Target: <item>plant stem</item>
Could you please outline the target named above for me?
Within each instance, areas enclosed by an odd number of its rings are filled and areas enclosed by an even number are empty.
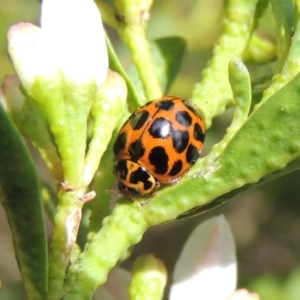
[[[51,245],[51,252],[49,260],[49,300],[56,300],[60,298],[61,293],[66,271],[68,265],[71,252],[76,239],[81,217],[81,211],[83,202],[78,201],[78,191],[68,191],[60,190],[58,197],[59,197],[59,204],[57,208],[57,213],[54,219],[54,228]]]

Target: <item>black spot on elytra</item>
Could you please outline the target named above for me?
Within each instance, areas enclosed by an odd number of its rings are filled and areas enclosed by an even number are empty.
[[[197,123],[196,123],[194,127],[194,133],[193,131],[194,138],[198,141],[199,141],[203,142],[205,134],[204,133],[202,130],[201,126]]]
[[[170,111],[174,109],[174,105],[175,106],[173,101],[171,100],[163,100],[161,101],[160,101],[156,103],[156,107],[158,107],[158,108],[166,111]]]
[[[188,128],[188,126],[189,128],[192,122],[192,118],[188,112],[184,111],[178,111],[175,116],[177,122],[184,126]]]
[[[188,147],[186,154],[186,160],[189,164],[193,165],[197,160],[199,156],[199,153],[197,149],[194,145],[190,144]]]
[[[189,102],[188,101],[184,101],[185,106],[194,114],[200,118],[201,118],[199,111]]]
[[[148,119],[149,115],[149,112],[147,110],[143,110],[137,113],[134,113],[130,118],[130,123],[133,129],[134,130],[138,130],[143,127],[145,123]]]
[[[114,154],[117,156],[119,152],[121,152],[125,147],[127,139],[127,135],[124,131],[122,134],[118,135],[118,136],[114,144],[113,149]]]
[[[183,164],[181,160],[177,160],[173,165],[171,171],[169,173],[170,176],[175,176],[182,170]]]
[[[130,183],[135,184],[139,183],[137,182],[142,182],[144,186],[144,189],[145,191],[151,188],[153,183],[150,180],[149,182],[150,175],[144,168],[140,167],[138,169],[131,173],[130,178]]]
[[[145,152],[145,149],[141,141],[142,140],[136,140],[136,141],[130,144],[129,149],[129,153],[131,157],[131,160],[135,161],[135,162],[143,156]]]
[[[185,150],[188,145],[189,141],[189,133],[186,131],[174,130],[172,134],[173,144],[174,149],[179,153],[181,153]]]
[[[149,132],[154,138],[158,138],[163,139],[168,138],[172,132],[172,126],[170,122],[164,118],[157,118],[152,124],[150,128],[149,127]]]
[[[164,174],[167,172],[168,168],[168,163],[169,159],[167,154],[164,148],[159,146],[158,147],[154,147],[151,151],[149,155],[149,161],[155,168],[155,172],[158,174]]]

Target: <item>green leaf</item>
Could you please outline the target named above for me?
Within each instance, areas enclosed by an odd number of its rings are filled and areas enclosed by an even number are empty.
[[[220,115],[225,111],[227,107],[233,103],[232,93],[228,78],[227,66],[232,56],[241,57],[248,45],[253,31],[256,25],[255,14],[256,10],[257,0],[242,0],[238,1],[232,0],[228,0],[224,2],[225,14],[223,21],[223,32],[214,47],[212,58],[209,62],[207,67],[202,72],[201,81],[194,86],[191,98],[198,107],[205,120],[206,128],[210,128],[212,120],[215,116]]]
[[[238,190],[237,194],[253,187],[253,184],[263,183],[265,176],[270,180],[283,175],[299,168],[300,146],[300,73],[292,81],[280,90],[259,107],[232,138],[219,159],[212,161],[209,155],[203,159],[198,161],[191,171],[193,175],[182,179],[175,185],[168,187],[168,192],[161,191],[150,201],[143,208],[149,224],[156,224],[172,220],[181,214],[202,205],[202,212],[221,204],[230,199],[234,191]]]
[[[45,182],[41,182],[41,196],[44,207],[45,210],[48,216],[52,223],[54,223],[54,219],[57,212],[57,210],[56,208],[58,204],[58,200],[57,195],[54,190],[53,188],[49,183]]]
[[[278,68],[277,73],[273,76],[271,84],[268,88],[264,91],[262,99],[258,105],[254,108],[256,109],[268,98],[279,90],[289,82],[293,78],[300,72],[300,59],[299,55],[300,35],[300,21],[298,21],[293,33],[293,37],[292,40],[289,40],[288,48],[286,51],[283,62],[277,61]],[[284,31],[284,29],[280,28],[280,31]]]
[[[115,180],[113,172],[113,147],[113,143],[114,142],[110,142],[107,149],[102,158],[100,164],[98,171],[96,173],[92,183],[92,188],[96,193],[96,197],[86,205],[92,210],[90,218],[89,227],[89,239],[95,233],[99,231],[102,225],[103,219],[110,214],[111,210],[111,194],[107,190],[111,189]],[[112,140],[113,141],[115,140],[115,135]]]
[[[162,261],[157,258],[152,254],[139,256],[135,261],[132,268],[132,279],[128,289],[130,298],[132,300],[144,299],[159,300],[163,298],[164,290],[167,280],[167,271]]]
[[[99,284],[105,281],[108,270],[112,268],[129,247],[140,240],[143,234],[148,227],[175,219],[179,215],[197,206],[211,204],[219,197],[227,194],[236,189],[256,183],[265,176],[275,172],[284,172],[285,166],[300,157],[300,106],[299,102],[300,88],[300,74],[287,85],[269,99],[254,112],[232,138],[224,150],[221,156],[212,161],[209,156],[197,162],[189,174],[173,185],[166,186],[159,190],[155,196],[145,200],[141,206],[138,202],[131,203],[119,200],[110,217],[106,218],[100,231],[94,235],[91,241],[77,261],[70,268],[64,286],[65,299],[88,299]],[[246,75],[242,68],[237,68],[235,73],[231,71],[231,78],[237,81]],[[242,95],[241,89],[243,79],[239,86],[235,87],[235,95]],[[223,202],[231,198],[227,197]]]
[[[156,74],[158,78],[163,94],[167,94],[169,90],[171,85],[179,71],[181,66],[186,47],[186,43],[185,40],[179,37],[168,37],[155,40],[151,45],[151,50],[155,68]]]
[[[1,138],[0,143],[0,199],[7,215],[11,230],[16,257],[20,271],[29,299],[47,299],[47,256],[46,235],[40,196],[40,189],[36,171],[29,153],[23,140],[15,127],[11,122],[0,104],[0,134]]]
[[[128,97],[129,101],[128,102],[129,110],[132,112],[142,105],[138,92],[125,71],[120,62],[108,37],[106,37],[106,41],[108,50],[109,60],[109,65],[112,70],[119,73],[123,77],[126,82],[127,87],[128,91]]]
[[[151,50],[153,63],[155,68],[155,72],[159,82],[160,87],[162,91],[163,95],[167,95],[170,88],[180,69],[186,47],[186,43],[185,40],[179,37],[168,37],[164,38],[158,39],[150,43],[150,48]],[[132,81],[139,92],[140,96],[144,94],[142,82],[140,81],[138,72],[133,64],[128,68],[128,73]],[[145,96],[143,99],[144,103],[146,102]]]
[[[285,60],[287,54],[289,50],[294,26],[294,20],[295,14],[294,5],[294,1],[290,0],[280,1],[274,0],[270,1],[275,22],[276,26],[276,33],[277,43],[278,51],[277,49],[279,59],[278,64],[278,69],[280,70]]]

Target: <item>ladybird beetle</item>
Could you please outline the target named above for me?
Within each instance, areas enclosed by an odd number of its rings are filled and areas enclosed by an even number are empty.
[[[118,190],[128,199],[149,194],[153,194],[160,184],[165,184],[173,182],[179,179],[184,173],[188,171],[198,158],[202,148],[205,134],[205,127],[204,122],[197,109],[190,101],[181,98],[170,96],[166,96],[150,102],[135,111],[124,124],[120,130],[113,147],[115,164],[113,171],[118,182]]]

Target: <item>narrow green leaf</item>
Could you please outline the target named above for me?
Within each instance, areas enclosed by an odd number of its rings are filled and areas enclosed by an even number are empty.
[[[102,225],[103,220],[106,216],[110,214],[111,210],[111,194],[107,190],[111,189],[115,180],[113,172],[113,144],[112,142],[108,144],[108,148],[102,157],[98,171],[96,173],[92,183],[92,189],[96,192],[96,196],[94,200],[86,204],[92,211],[90,218],[89,227],[89,239],[97,232],[99,231]]]
[[[155,40],[151,45],[151,50],[155,68],[156,74],[158,78],[160,86],[164,95],[168,93],[171,85],[179,71],[181,66],[186,47],[186,43],[185,40],[179,37],[168,37]]]
[[[142,105],[138,92],[125,71],[120,62],[108,37],[106,37],[106,41],[108,50],[109,60],[110,69],[114,71],[119,73],[123,77],[126,82],[127,87],[128,91],[128,97],[129,101],[128,102],[129,110],[132,112]]]
[[[170,88],[180,69],[186,47],[186,43],[185,40],[179,37],[169,37],[158,39],[150,43],[150,47],[152,55],[153,62],[155,69],[156,76],[157,76],[162,93],[164,95],[168,94]],[[139,92],[140,95],[143,95],[143,86],[141,81],[140,81],[138,72],[135,66],[131,65],[128,70],[128,73],[132,81]],[[146,97],[142,100],[146,103]]]
[[[242,193],[259,187],[267,183],[268,182],[276,179],[300,169],[300,157],[288,164],[284,169],[274,171],[263,177],[262,179],[255,183],[245,185],[241,187],[228,192],[218,197],[211,202],[207,204],[194,208],[179,216],[177,219],[178,220],[189,218],[203,213],[215,208],[220,205],[229,200]]]
[[[255,108],[256,109],[268,98],[279,90],[289,82],[293,78],[300,72],[300,59],[299,55],[300,35],[300,21],[298,21],[294,31],[292,40],[289,40],[289,43],[286,55],[283,62],[277,62],[278,66],[279,66],[276,74],[273,76],[271,84],[268,89],[264,91],[262,100],[260,102]]]
[[[22,278],[29,298],[34,300],[47,299],[47,257],[46,236],[40,194],[40,189],[36,171],[29,153],[23,140],[16,129],[7,116],[0,104],[0,134],[1,138],[0,143],[0,199],[6,212],[11,229],[16,257]]]
[[[294,8],[294,4],[292,0],[279,1],[275,0],[270,1],[275,22],[276,26],[277,49],[279,61],[278,59],[278,69],[280,70],[284,63],[285,59],[290,47],[291,39],[293,32],[295,11]]]
[[[300,157],[300,73],[294,79],[265,102],[251,115],[245,123],[229,142],[220,158],[212,162],[209,155],[196,163],[191,172],[192,176],[183,178],[175,185],[168,187],[168,192],[161,191],[150,201],[143,208],[149,224],[156,224],[175,219],[179,215],[196,207],[207,205],[212,208],[230,199],[231,192],[237,189],[241,192],[251,188],[267,176],[268,180],[278,177],[287,173],[286,166],[289,172],[299,168],[299,163],[291,164]],[[221,200],[214,203],[215,198]]]
[[[50,220],[54,223],[54,219],[57,212],[57,209],[56,209],[58,202],[57,194],[55,192],[53,188],[49,183],[45,182],[41,182],[41,195],[42,201],[44,205],[44,208]]]
[[[243,62],[236,57],[232,57],[228,67],[229,75],[229,81],[231,85],[234,100],[235,104],[235,110],[233,115],[233,119],[231,125],[227,129],[222,141],[214,145],[211,151],[208,159],[207,164],[213,163],[222,153],[228,143],[235,134],[239,129],[244,124],[248,117],[251,104],[251,88],[249,72]]]

